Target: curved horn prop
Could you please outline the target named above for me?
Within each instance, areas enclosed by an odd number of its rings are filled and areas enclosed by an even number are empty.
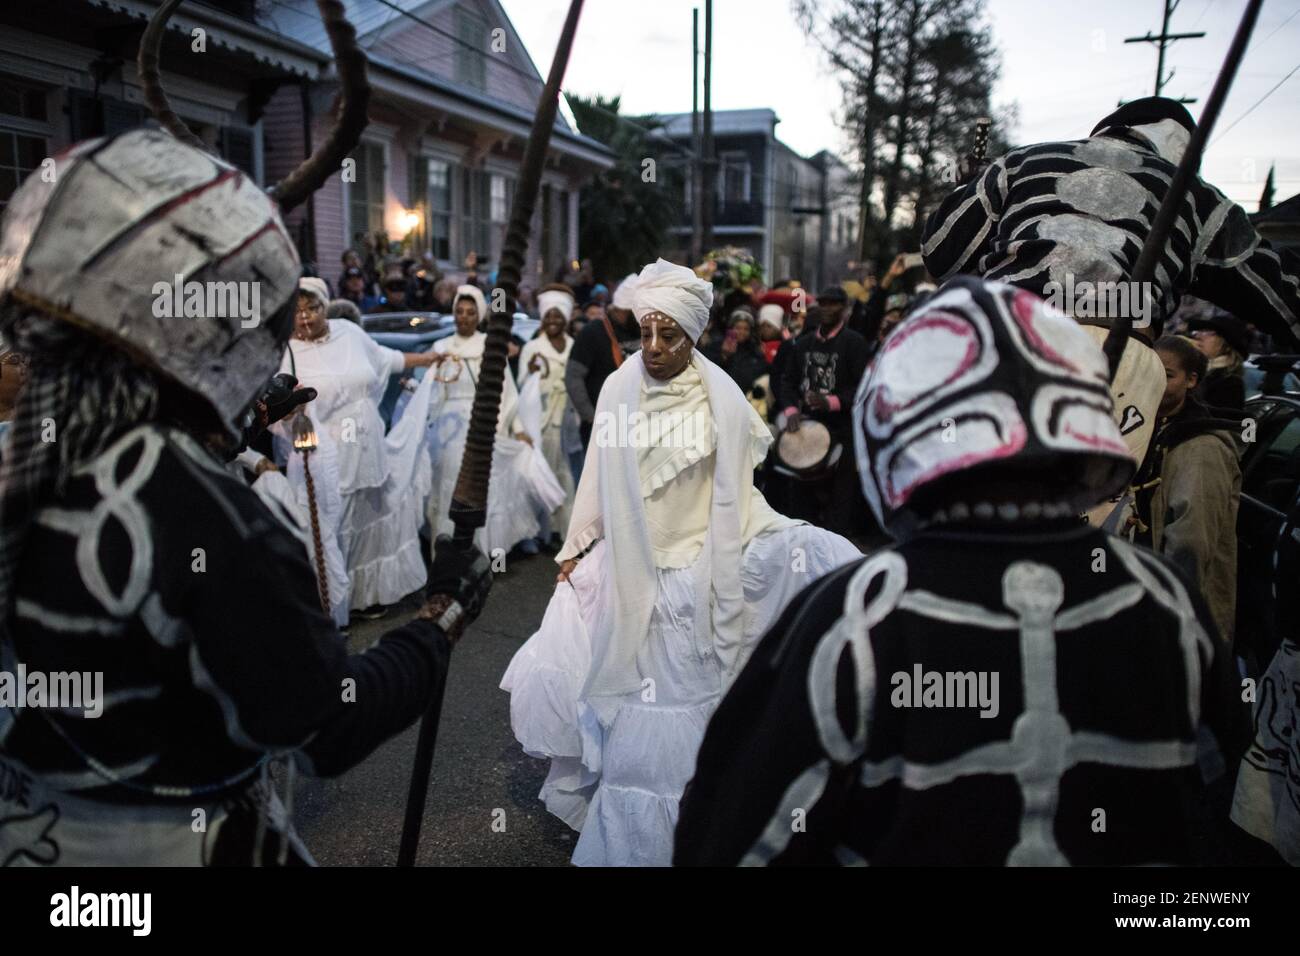
[[[159,123],[175,137],[186,144],[205,150],[210,149],[184,122],[172,109],[163,89],[159,68],[161,39],[171,16],[182,0],[165,0],[150,19],[140,42],[137,59],[137,67],[145,103]]]
[[[368,122],[367,111],[371,89],[367,77],[367,58],[357,43],[355,30],[346,17],[343,5],[339,0],[317,0],[317,4],[333,50],[341,86],[338,117],[322,145],[309,157],[279,183],[270,189],[270,193],[285,213],[299,205],[340,168],[343,161],[357,144]]]

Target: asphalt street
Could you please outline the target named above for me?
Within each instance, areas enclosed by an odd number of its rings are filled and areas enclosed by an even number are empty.
[[[508,561],[506,572],[497,576],[485,610],[453,651],[434,759],[417,865],[567,865],[577,834],[547,812],[536,797],[548,769],[547,762],[526,757],[510,732],[509,696],[497,686],[511,658],[540,622],[554,585],[556,566],[549,554]],[[300,833],[320,865],[395,865],[417,733],[414,725],[341,777],[329,780],[299,779],[295,797],[295,820]],[[354,623],[348,646],[359,651],[412,616],[419,603],[412,597],[379,621]]]

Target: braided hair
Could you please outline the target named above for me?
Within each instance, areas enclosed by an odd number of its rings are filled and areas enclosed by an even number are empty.
[[[13,348],[29,356],[28,378],[16,401],[13,420],[0,446],[0,659],[0,664],[9,662],[9,617],[13,604],[17,567],[35,514],[46,503],[61,498],[73,470],[97,457],[127,430],[158,417],[162,392],[157,377],[123,352],[69,323],[42,313],[11,306],[0,313],[0,333]]]

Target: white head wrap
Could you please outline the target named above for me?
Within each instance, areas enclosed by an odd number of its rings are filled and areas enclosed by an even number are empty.
[[[457,287],[453,302],[453,309],[456,301],[463,297],[469,297],[475,304],[480,323],[486,318],[487,312],[486,299],[481,289],[477,285],[465,284]]]
[[[633,301],[633,310],[638,320],[651,312],[659,312],[675,320],[692,342],[698,341],[706,326],[713,299],[713,287],[709,282],[700,278],[688,267],[676,265],[661,258],[645,267],[639,275]]]
[[[314,296],[322,305],[327,307],[330,300],[328,287],[324,280],[317,277],[304,276],[299,279],[299,292]]]
[[[780,305],[773,303],[768,303],[761,306],[758,311],[757,320],[759,324],[767,324],[779,329],[783,328],[784,324],[784,311]]]
[[[631,311],[634,306],[634,298],[639,276],[633,272],[623,279],[615,290],[611,304],[615,308]]]
[[[573,294],[567,291],[549,290],[537,293],[537,299],[540,318],[544,318],[551,309],[557,309],[563,314],[566,322],[571,318],[576,303]]]

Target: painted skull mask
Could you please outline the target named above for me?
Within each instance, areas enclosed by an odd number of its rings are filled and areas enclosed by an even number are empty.
[[[910,505],[918,491],[956,473],[1013,465],[1017,473],[1035,469],[1069,476],[1059,498],[1078,513],[1121,490],[1136,466],[1114,422],[1105,356],[1091,338],[1071,319],[1030,292],[1006,284],[959,276],[948,282],[897,326],[865,374],[854,403],[854,432],[863,491],[881,525],[896,534],[922,519]]]

